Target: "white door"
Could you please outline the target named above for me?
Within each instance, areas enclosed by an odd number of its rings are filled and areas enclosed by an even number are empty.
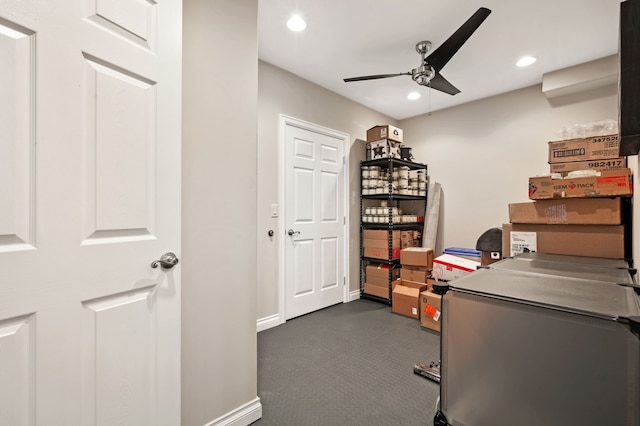
[[[285,320],[339,303],[344,300],[345,284],[344,270],[345,266],[345,201],[344,144],[349,136],[289,119],[284,127],[285,161],[284,191],[285,257],[284,261],[285,279]]]
[[[170,250],[180,255],[180,157],[181,1],[147,0],[0,0],[0,249],[0,425],[34,425],[75,426],[104,425],[177,425],[180,421],[180,293],[179,265],[173,269],[151,268],[151,262]]]

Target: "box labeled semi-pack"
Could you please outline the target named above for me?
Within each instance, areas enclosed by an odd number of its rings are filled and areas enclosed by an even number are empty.
[[[372,142],[368,142],[366,145],[366,160],[371,160],[385,158],[401,158],[400,153],[400,144],[402,143],[386,139],[376,141]]]
[[[561,163],[577,161],[594,160],[617,158],[620,157],[619,143],[619,139],[617,134],[610,135],[557,141],[552,141],[548,143],[549,151],[549,164],[556,163]]]
[[[505,256],[514,256],[526,251],[553,254],[621,259],[625,258],[624,241],[624,225],[601,225],[517,224],[503,224],[503,252]]]
[[[371,142],[376,141],[383,139],[387,139],[398,142],[403,143],[403,130],[399,128],[393,126],[387,125],[379,125],[371,128],[367,130],[366,137],[367,142]]]
[[[392,312],[413,318],[419,319],[419,297],[421,290],[399,284],[394,287],[392,294]]]
[[[456,279],[475,271],[480,264],[480,262],[448,254],[444,254],[439,256],[433,260],[433,266],[432,275],[435,279],[448,281]]]
[[[550,164],[550,173],[558,173],[564,177],[572,172],[588,170],[598,171],[612,169],[627,168],[627,161],[626,157],[618,157],[618,158],[595,160],[580,161],[561,163],[554,163]]]
[[[442,296],[435,293],[431,290],[420,292],[419,308],[420,314],[420,322],[422,327],[428,328],[440,332],[441,316],[441,302]]]
[[[538,200],[533,202],[515,203],[509,203],[509,223],[544,224],[593,225],[622,225],[622,201],[621,197],[607,198],[600,198],[574,198]]]
[[[429,248],[419,247],[409,247],[401,250],[400,259],[401,265],[416,266],[421,266],[427,269],[432,269],[433,265],[433,257],[434,259],[433,249]]]
[[[599,176],[594,176],[578,177],[555,179],[551,176],[542,176],[529,178],[529,186],[528,193],[529,199],[536,200],[558,198],[603,197],[626,196],[633,196],[632,172],[629,168],[617,169],[603,170],[599,172]]]

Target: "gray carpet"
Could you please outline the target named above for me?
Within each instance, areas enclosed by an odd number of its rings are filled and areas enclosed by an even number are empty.
[[[419,321],[392,313],[390,307],[373,301],[358,300],[353,302],[338,305],[291,320],[280,326],[258,333],[258,395],[262,401],[263,417],[253,425],[432,425],[439,388],[438,384],[413,373],[413,367],[416,362],[428,363],[439,358],[439,334],[420,327]]]

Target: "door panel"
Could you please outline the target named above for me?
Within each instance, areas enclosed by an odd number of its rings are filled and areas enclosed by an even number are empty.
[[[294,234],[285,236],[285,318],[289,319],[344,301],[344,267],[345,263],[344,234],[344,191],[343,148],[345,140],[324,130],[287,125],[285,129],[285,213],[285,232],[291,230]]]
[[[79,8],[76,0],[0,0],[0,55],[6,59],[0,62],[0,285],[0,425],[174,425],[180,422],[180,285],[179,266],[169,270],[154,269],[149,265],[167,251],[180,252],[180,175],[181,1],[85,0]]]

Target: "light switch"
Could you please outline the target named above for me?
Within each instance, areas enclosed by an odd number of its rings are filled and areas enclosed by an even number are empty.
[[[271,207],[271,217],[273,218],[277,218],[278,216],[278,204],[272,204]]]

